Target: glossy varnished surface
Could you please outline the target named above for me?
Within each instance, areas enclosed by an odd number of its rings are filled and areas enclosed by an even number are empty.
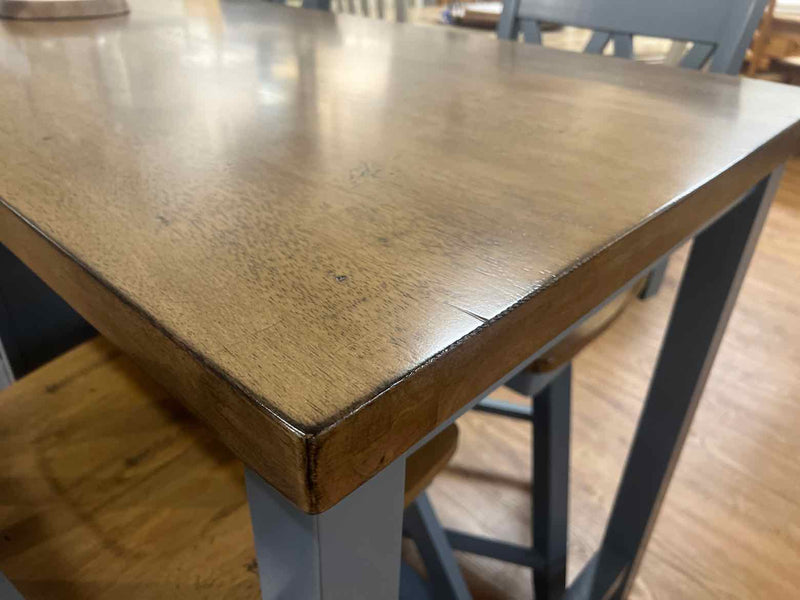
[[[326,509],[669,249],[710,220],[785,157],[797,141],[799,90],[498,42],[461,33],[300,11],[261,3],[135,3],[130,16],[93,23],[4,23],[0,43],[0,111],[9,116],[0,127],[0,150],[6,163],[0,175],[0,238],[84,315],[201,414],[236,452],[303,509]]]

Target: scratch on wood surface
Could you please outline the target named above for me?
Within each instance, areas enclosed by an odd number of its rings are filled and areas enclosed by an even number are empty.
[[[446,304],[457,310],[470,316],[484,323],[488,323],[488,319],[481,316],[471,311],[450,303],[446,301]]]

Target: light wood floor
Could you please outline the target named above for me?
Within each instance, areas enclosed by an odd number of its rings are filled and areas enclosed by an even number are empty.
[[[156,387],[151,393],[162,401],[121,407],[109,386],[88,386],[79,375],[24,396],[41,401],[61,386],[72,386],[85,407],[100,415],[91,428],[68,407],[53,406],[50,414],[8,396],[0,425],[0,568],[29,599],[257,599],[258,591],[253,545],[240,464],[208,431]],[[639,599],[800,599],[800,278],[800,158],[790,166],[769,218],[655,531],[632,597]],[[686,253],[684,248],[672,261],[663,293],[648,302],[638,302],[599,340],[589,347],[575,362],[573,422],[570,571],[573,576],[599,543]],[[452,463],[433,484],[430,496],[446,525],[519,542],[529,542],[530,430],[525,424],[475,412],[461,419],[461,445]],[[476,599],[526,599],[532,596],[528,570],[461,554],[460,560]],[[130,378],[147,390],[152,385],[131,365]],[[111,355],[123,360],[109,345]]]

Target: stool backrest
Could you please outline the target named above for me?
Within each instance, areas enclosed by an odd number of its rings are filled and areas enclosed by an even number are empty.
[[[332,10],[339,13],[352,14],[382,19],[388,19],[392,7],[390,0],[331,0],[330,6]],[[395,19],[398,23],[407,21],[407,4],[408,0],[394,0],[394,7]]]
[[[633,35],[641,35],[694,43],[679,63],[682,67],[700,69],[710,62],[709,71],[734,74],[739,72],[747,49],[762,16],[768,0],[504,0],[503,10],[497,31],[499,38],[516,40],[521,29],[527,43],[541,43],[540,22],[547,22],[590,29],[595,32],[584,50],[589,53],[601,53],[613,37],[615,55],[633,59]]]

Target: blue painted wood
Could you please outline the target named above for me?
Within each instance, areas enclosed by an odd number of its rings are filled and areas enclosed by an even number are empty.
[[[662,284],[665,276],[668,265],[668,259],[664,257],[649,274],[646,285],[639,295],[642,300],[647,299],[656,295]]]
[[[782,174],[782,167],[762,181],[737,205],[699,235],[694,241],[629,455],[601,547],[587,599],[624,599],[630,589],[680,453],[770,205]],[[620,570],[620,560],[625,562]]]
[[[0,353],[0,380],[20,378],[66,351],[96,335],[95,330],[12,253],[0,243],[0,337],[3,349]]]
[[[406,509],[404,515],[404,530],[415,543],[423,559],[435,598],[443,600],[470,600],[471,596],[455,558],[451,545],[445,532],[437,518],[426,493],[422,492]]]
[[[521,27],[523,34],[523,38],[526,43],[533,43],[541,46],[542,40],[540,27],[536,21],[532,19],[526,19],[522,21]]]
[[[584,53],[591,54],[602,54],[605,48],[611,40],[611,34],[608,32],[594,32],[589,41],[584,49]]]
[[[528,548],[454,531],[448,531],[448,538],[455,549],[532,567],[536,599],[555,600],[564,596],[566,585],[567,529],[568,504],[571,385],[571,365],[567,365],[559,370],[540,374],[523,371],[510,380],[507,385],[516,382],[515,390],[535,396],[532,401],[536,416],[533,452],[532,504],[533,548]],[[526,412],[524,407],[483,400],[474,409],[497,414],[533,421],[534,411]]]
[[[532,405],[526,406],[515,404],[508,402],[494,400],[489,397],[480,401],[474,410],[478,412],[483,412],[500,416],[530,421],[534,421],[534,413]]]
[[[453,530],[445,530],[449,542],[453,549],[468,553],[491,558],[501,561],[528,567],[534,567],[542,565],[543,561],[532,548]]]
[[[314,515],[303,513],[249,468],[245,467],[245,480],[254,536],[262,600],[278,600],[300,598],[307,600],[348,600],[356,598],[377,598],[395,600],[399,598],[405,461],[399,458],[328,511]]]
[[[614,53],[616,57],[633,58],[633,35],[643,35],[693,42],[693,46],[679,63],[682,68],[701,69],[710,63],[710,71],[738,75],[747,48],[760,21],[768,0],[673,0],[666,2],[659,0],[642,0],[635,2],[628,0],[505,0],[497,30],[498,38],[517,40],[520,21],[530,28],[532,23],[546,21],[592,29],[594,33],[584,51],[591,54],[602,54],[610,39],[614,39]],[[668,261],[664,259],[650,277],[642,299],[653,296],[658,292]],[[524,42],[541,44],[541,36],[526,33]]]
[[[533,503],[532,507],[533,549],[543,562],[532,570],[536,600],[557,600],[563,597],[566,587],[570,434],[571,394],[571,365],[567,365],[547,387],[533,399],[537,415],[532,456],[534,475],[532,483]]]
[[[685,55],[680,62],[681,67],[690,69],[699,70],[705,67],[713,54],[715,49],[714,45],[705,43],[695,43],[691,49]]]
[[[314,9],[319,10],[326,11],[330,10],[330,0],[302,0],[302,7],[305,9]]]
[[[640,0],[636,2],[629,0],[506,0],[498,27],[498,36],[504,39],[514,39],[513,30],[516,20],[545,21],[580,27],[613,34],[642,35],[694,42],[715,48],[710,69],[715,72],[735,74],[739,72],[747,48],[764,11],[767,0],[671,0],[667,2],[660,0]],[[601,38],[589,43],[595,52]],[[627,43],[622,41],[621,52],[627,53]]]
[[[401,566],[400,585],[399,600],[436,600],[427,582],[410,566],[405,562]]]
[[[4,575],[0,571],[0,600],[24,600],[23,596],[18,591]]]
[[[633,38],[632,34],[618,33],[613,34],[614,46],[614,55],[617,57],[622,58],[633,59],[634,58],[633,47]]]
[[[4,389],[12,384],[14,380],[13,372],[7,357],[2,343],[2,339],[0,339],[0,390]]]
[[[517,374],[506,382],[505,386],[522,395],[533,398],[543,390],[554,380],[558,377],[561,369],[557,369],[542,372],[525,369]]]

